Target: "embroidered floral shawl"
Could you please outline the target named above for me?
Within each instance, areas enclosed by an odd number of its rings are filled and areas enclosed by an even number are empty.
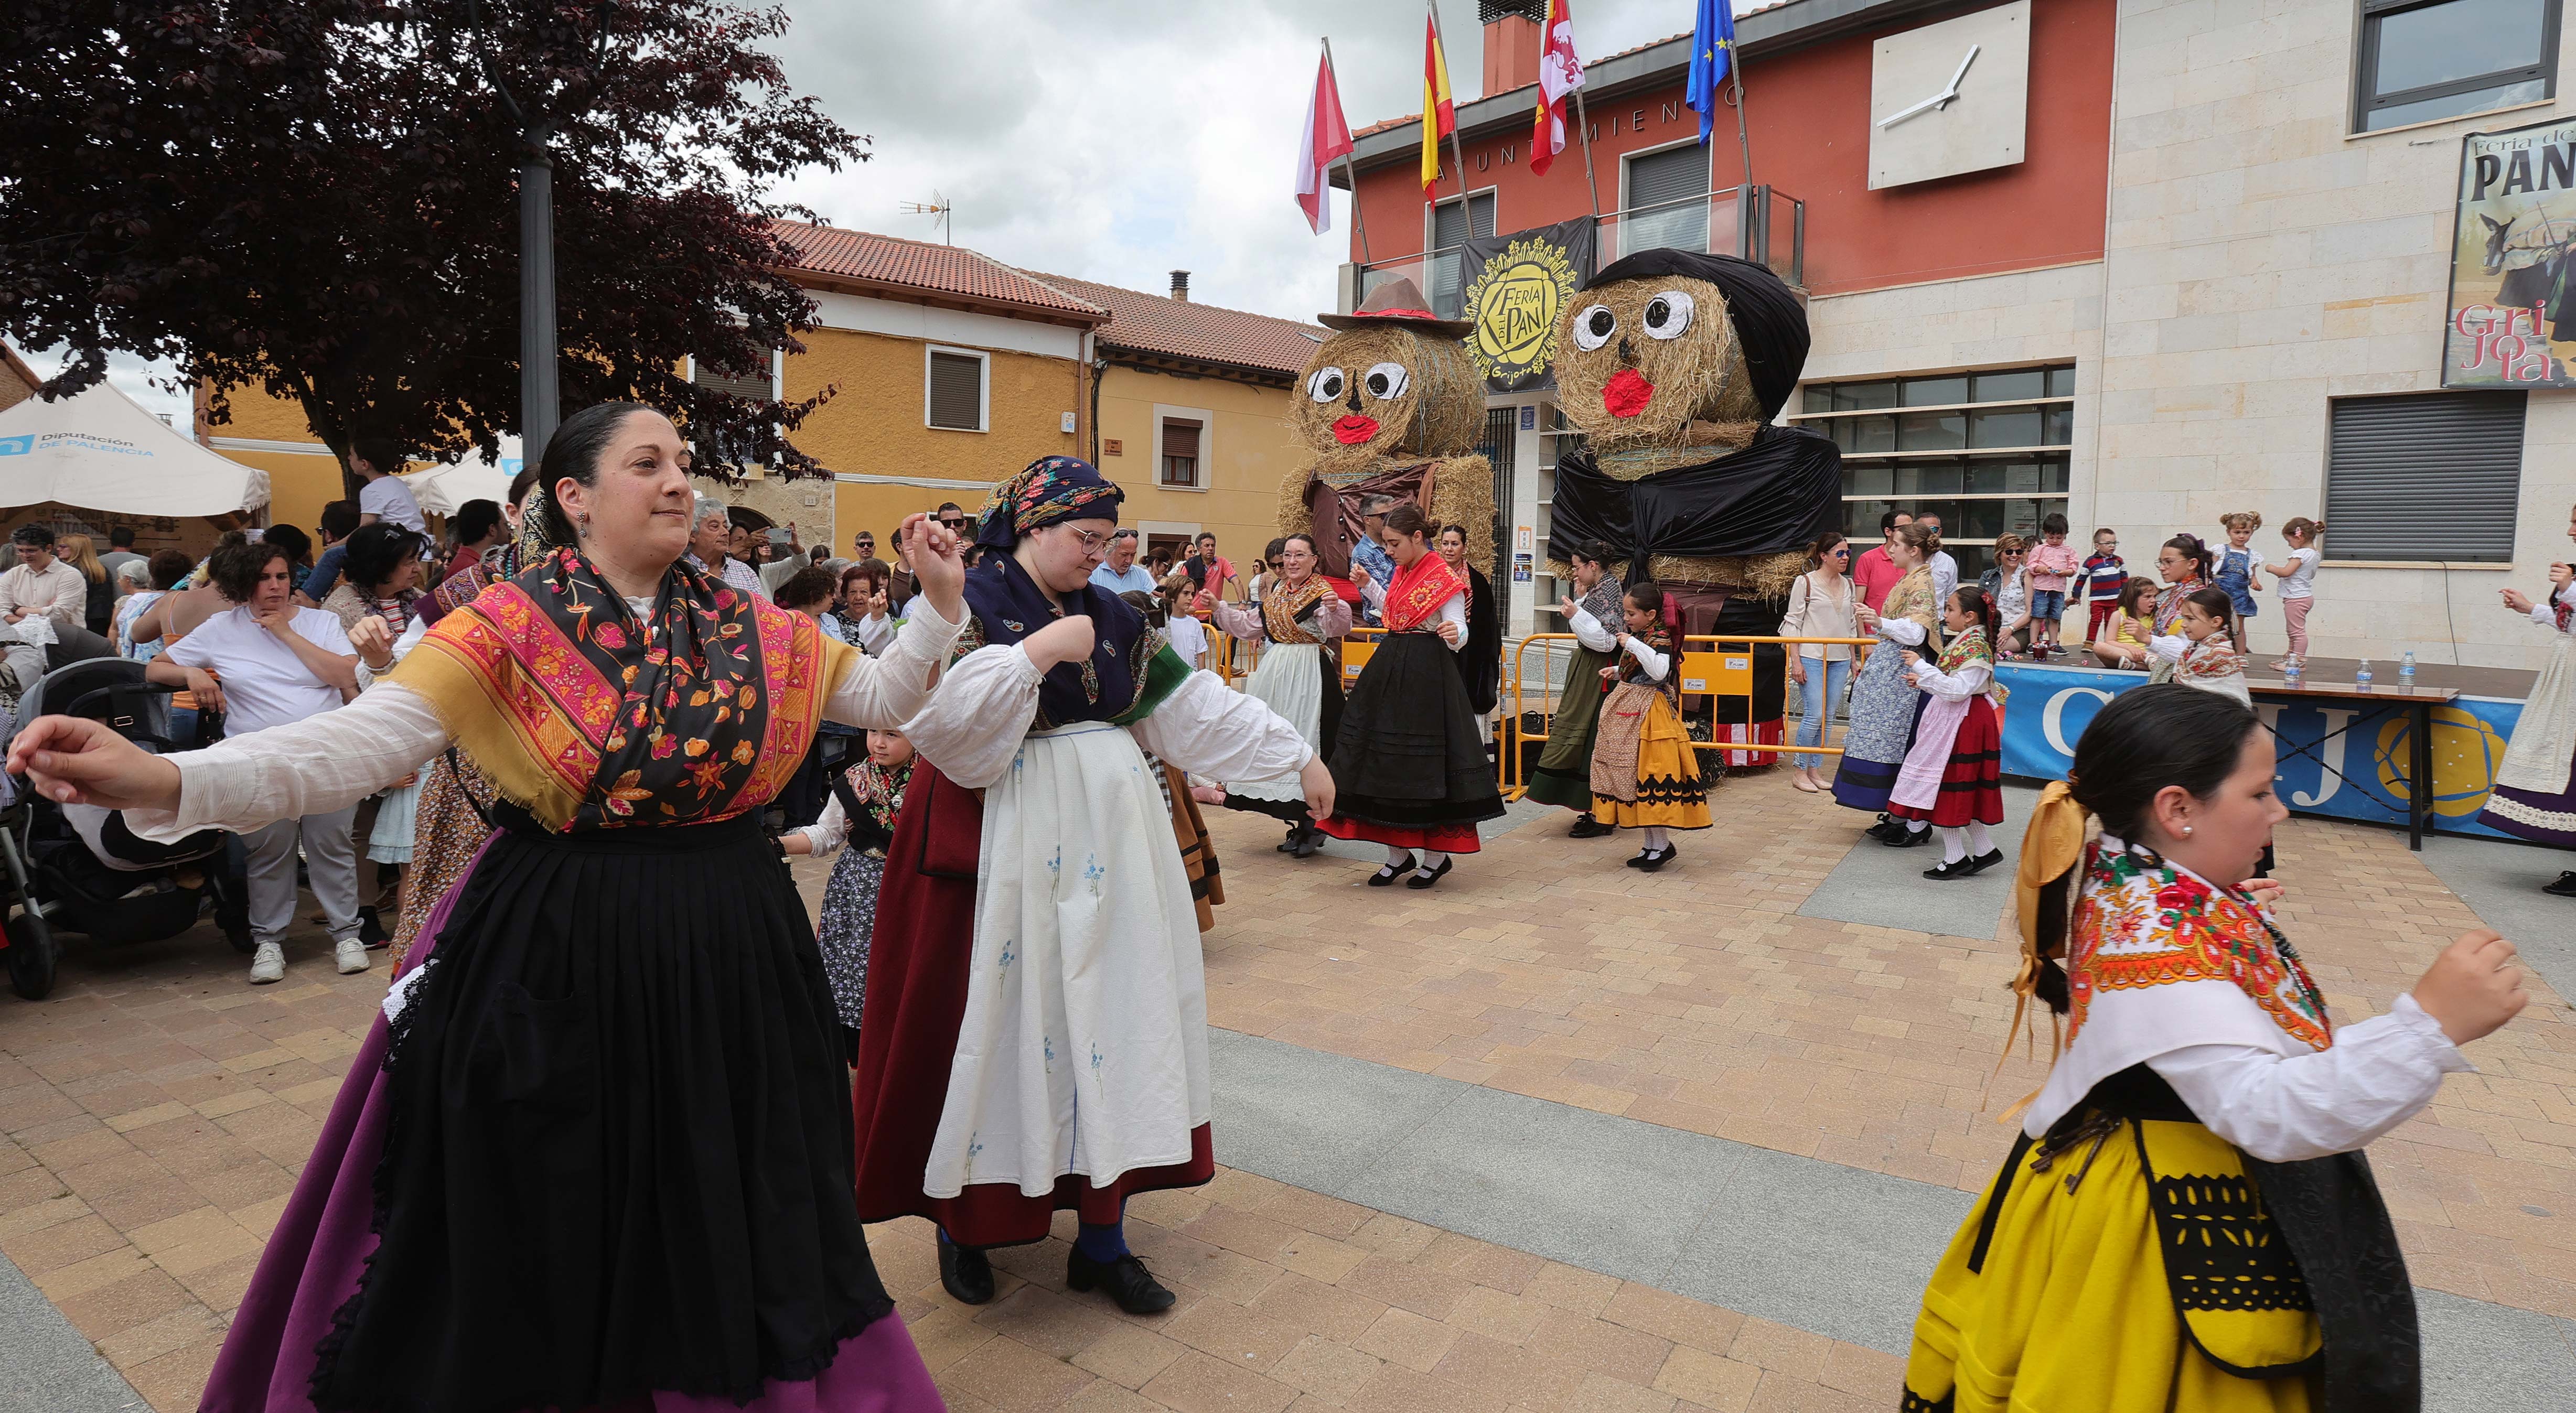
[[[2160,636],[2171,636],[2179,631],[2179,619],[2183,600],[2191,593],[2208,586],[2206,581],[2195,578],[2176,584],[2167,585],[2159,591],[2155,600],[2152,618],[2155,633]]]
[[[1945,675],[1952,675],[1972,661],[1981,661],[1991,666],[1995,657],[1981,626],[1971,626],[1956,637],[1942,650],[1937,659],[1938,670]]]
[[[1910,571],[1889,591],[1879,611],[1881,619],[1907,619],[1924,627],[1927,632],[1926,643],[1936,647],[1941,643],[1941,632],[1936,607],[1932,575],[1928,565],[1921,565]]]
[[[2240,675],[2246,670],[2243,657],[2235,652],[2227,634],[2215,633],[2187,649],[2178,670],[2180,676],[2207,680]]]
[[[1041,679],[1034,729],[1049,729],[1077,722],[1103,720],[1124,724],[1146,716],[1194,670],[1169,648],[1163,633],[1148,626],[1141,613],[1107,588],[1087,582],[1058,605],[1008,553],[994,553],[967,574],[964,595],[971,618],[956,646],[960,656],[986,646],[1014,644],[1071,610],[1091,617],[1096,645],[1088,660],[1058,664]]]
[[[1309,619],[1324,600],[1336,595],[1320,575],[1310,574],[1301,586],[1291,588],[1283,581],[1271,587],[1260,606],[1265,634],[1271,642],[1278,644],[1318,644],[1322,639],[1300,621]]]
[[[1468,592],[1468,581],[1435,552],[1427,551],[1409,566],[1400,568],[1388,590],[1382,614],[1383,623],[1389,632],[1422,631],[1437,618],[1440,608],[1450,597]]]
[[[2098,841],[2088,847],[2085,878],[2070,931],[2066,965],[2072,995],[2066,1042],[2072,1047],[2095,1000],[2104,993],[2218,980],[2235,986],[2287,1035],[2317,1051],[2331,1046],[2331,1021],[2321,996],[2294,948],[2251,901],[2233,890],[2217,888],[2142,848],[2113,849]]]
[[[683,562],[667,570],[652,614],[641,622],[588,561],[571,550],[559,550],[442,618],[394,673],[394,679],[420,692],[503,795],[553,830],[704,822],[731,817],[773,799],[801,763],[833,681],[852,667],[856,651],[825,637],[813,619],[744,595]]]
[[[1667,658],[1667,668],[1660,682],[1646,679],[1643,668],[1634,656],[1620,649],[1618,682],[1648,686],[1666,697],[1678,708],[1680,664],[1676,656],[1676,636],[1671,627],[1659,618],[1644,631],[1627,630],[1630,636]],[[1614,633],[1624,629],[1614,626]]]

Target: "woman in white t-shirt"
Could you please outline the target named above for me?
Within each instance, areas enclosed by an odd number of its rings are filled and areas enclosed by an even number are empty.
[[[338,708],[358,692],[357,655],[337,614],[293,605],[290,560],[282,547],[254,543],[222,547],[209,559],[208,577],[232,607],[208,618],[145,666],[148,680],[189,690],[201,708],[223,711],[229,735],[243,735],[300,721]],[[242,836],[247,853],[247,894],[255,951],[249,979],[254,984],[274,983],[285,976],[282,937],[295,920],[299,842],[343,975],[363,971],[370,965],[360,934],[353,801],[335,810],[281,819]]]
[[[2281,532],[2291,551],[2285,564],[2265,564],[2262,570],[2275,578],[2290,644],[2286,661],[2303,663],[2307,652],[2306,620],[2314,599],[2313,581],[2322,554],[2315,544],[2325,530],[2324,522],[2299,516],[2284,524]]]
[[[1819,540],[1809,558],[1810,570],[1792,583],[1787,611],[1777,631],[1784,637],[1859,637],[1855,616],[1856,592],[1850,575],[1851,547],[1845,535],[1829,531]],[[1853,649],[1847,644],[1801,644],[1788,663],[1790,679],[1801,688],[1802,702],[1796,745],[1823,745],[1826,723],[1845,693]],[[1822,770],[1823,756],[1797,755],[1793,786],[1804,793],[1820,793],[1831,785]]]

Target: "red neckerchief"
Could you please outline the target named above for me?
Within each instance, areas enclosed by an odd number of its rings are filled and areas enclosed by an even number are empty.
[[[1465,593],[1469,585],[1436,551],[1427,551],[1409,566],[1398,570],[1382,611],[1383,626],[1390,632],[1414,631],[1436,617],[1441,606],[1451,597]]]

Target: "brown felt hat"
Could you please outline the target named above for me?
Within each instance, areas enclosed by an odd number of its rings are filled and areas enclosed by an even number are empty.
[[[1354,330],[1383,325],[1405,327],[1441,337],[1463,338],[1475,327],[1472,321],[1438,319],[1419,287],[1410,278],[1398,277],[1382,283],[1350,314],[1320,314],[1317,321],[1336,330]]]

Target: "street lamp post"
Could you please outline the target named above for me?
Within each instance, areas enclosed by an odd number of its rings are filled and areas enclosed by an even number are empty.
[[[551,185],[552,167],[545,128],[532,126],[522,135],[527,149],[520,169],[521,431],[523,457],[532,463],[541,455],[558,419],[559,405]]]

